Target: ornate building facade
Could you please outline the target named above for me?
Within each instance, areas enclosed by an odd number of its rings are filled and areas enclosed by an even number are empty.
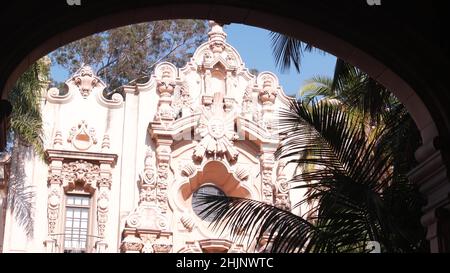
[[[198,216],[199,209],[195,206],[197,194],[205,192],[256,199],[289,211],[294,200],[287,182],[295,170],[273,158],[280,141],[275,125],[276,111],[293,99],[285,95],[275,75],[269,72],[252,75],[235,49],[226,42],[226,34],[219,24],[212,22],[208,41],[199,47],[182,69],[166,62],[157,64],[148,82],[124,87],[123,95],[116,93],[109,98],[104,95],[105,84],[89,66],[84,66],[66,81],[65,91],[50,87],[43,98],[42,109],[44,124],[45,162],[32,153],[25,160],[26,183],[34,188],[34,235],[28,238],[9,209],[4,209],[2,219],[3,252],[253,252],[259,246],[238,244],[232,241],[227,233],[218,234],[209,228],[209,221]]]

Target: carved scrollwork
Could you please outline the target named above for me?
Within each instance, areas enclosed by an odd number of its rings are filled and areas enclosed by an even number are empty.
[[[142,203],[132,211],[128,216],[126,220],[126,227],[143,229],[156,230],[166,230],[168,227],[167,220],[161,212],[160,208],[156,206]]]

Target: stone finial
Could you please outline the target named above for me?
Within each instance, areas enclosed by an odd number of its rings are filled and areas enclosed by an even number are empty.
[[[211,30],[208,34],[210,47],[213,53],[216,54],[223,52],[225,48],[225,42],[227,34],[223,31],[223,26],[218,23],[214,21],[209,21],[209,24],[211,28]]]

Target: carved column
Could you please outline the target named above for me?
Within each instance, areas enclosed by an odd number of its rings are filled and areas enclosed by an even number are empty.
[[[257,118],[261,126],[270,130],[272,129],[273,119],[273,111],[274,111],[273,107],[277,95],[275,83],[275,79],[270,75],[261,75],[262,86],[259,91],[259,99],[262,105],[262,109],[261,116]]]
[[[104,239],[105,234],[105,230],[107,226],[108,219],[109,205],[109,199],[111,186],[112,182],[111,167],[110,162],[104,162],[100,161],[100,168],[99,177],[97,181],[97,224],[98,236],[100,237],[100,241],[97,241],[95,247],[97,253],[105,252],[108,246]]]
[[[243,96],[242,109],[241,115],[250,120],[251,120],[252,116],[252,114],[254,111],[255,110],[251,108],[253,107],[252,86],[249,84],[246,88]]]
[[[148,148],[144,162],[144,170],[141,175],[140,184],[140,188],[139,205],[156,205],[157,201],[156,200],[156,188],[157,180],[154,167],[153,168],[154,161],[153,163],[152,149]]]
[[[274,198],[275,186],[273,180],[273,170],[275,166],[274,155],[276,148],[274,145],[263,144],[261,157],[260,158],[261,171],[262,183],[262,191],[263,197],[262,195],[263,200],[262,201],[273,206],[274,202]]]
[[[431,252],[435,253],[442,252],[446,252],[450,251],[450,242],[448,236],[449,231],[442,228],[448,224],[450,220],[450,216],[448,212],[450,208],[450,183],[444,157],[442,151],[436,148],[439,144],[437,138],[433,142],[427,143],[420,147],[416,153],[416,159],[421,163],[410,172],[409,179],[419,185],[421,193],[427,197],[427,204],[423,209],[424,214],[421,219],[422,224],[427,228],[427,240],[429,240]]]
[[[280,162],[278,166],[277,171],[276,191],[275,206],[281,209],[290,211],[289,210],[291,209],[291,204],[289,194],[289,185],[288,180],[284,172],[285,164],[285,162],[281,161]]]
[[[168,206],[167,191],[170,169],[171,145],[173,141],[170,137],[158,136],[158,139],[156,141],[157,146],[156,150],[157,170],[157,182],[156,187],[157,203],[162,213],[166,213]]]
[[[63,162],[63,158],[54,158],[50,163],[49,175],[48,180],[48,190],[49,190],[47,206],[48,228],[48,238],[44,242],[46,248],[46,252],[57,252],[57,242],[55,238],[52,238],[52,235],[57,233],[60,213],[61,207],[62,189],[63,179],[62,170]]]
[[[176,85],[174,78],[173,72],[169,66],[162,66],[160,69],[162,73],[160,80],[157,80],[157,90],[160,96],[158,106],[157,114],[156,119],[162,122],[172,121],[176,118],[176,114],[172,105],[173,101],[172,95],[173,95]]]

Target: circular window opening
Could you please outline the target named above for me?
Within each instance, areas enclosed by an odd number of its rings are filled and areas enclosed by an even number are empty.
[[[225,196],[225,194],[218,188],[214,186],[210,185],[204,185],[206,186],[202,186],[196,190],[193,194],[192,199],[192,204],[193,210],[196,214],[198,216],[204,220],[209,222],[213,220],[216,214],[217,213],[211,212],[206,218],[206,212],[201,213],[204,209],[208,207],[208,205],[207,204],[203,204],[201,197],[207,195]]]

